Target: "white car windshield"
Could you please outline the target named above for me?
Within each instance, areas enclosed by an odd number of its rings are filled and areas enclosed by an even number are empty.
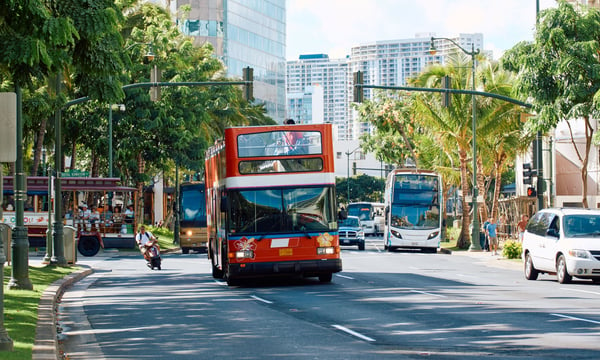
[[[569,215],[565,216],[563,221],[564,231],[566,237],[591,237],[595,236],[600,237],[600,216],[596,215],[579,214],[577,215]]]

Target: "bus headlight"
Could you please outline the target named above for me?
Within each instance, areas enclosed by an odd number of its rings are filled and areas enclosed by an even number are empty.
[[[400,233],[401,232],[399,232],[395,230],[392,230],[390,231],[393,236],[397,238],[402,239],[402,237]]]
[[[186,233],[187,236],[192,236],[193,233],[192,230],[188,230]]]
[[[428,238],[429,239],[427,240],[432,239],[438,236],[439,232],[440,231],[436,231],[434,232],[429,234]]]
[[[251,250],[245,250],[243,251],[237,251],[235,252],[235,256],[237,259],[248,258],[254,258],[254,252]]]
[[[333,247],[318,247],[317,250],[317,254],[320,255],[331,255],[335,253],[335,248]]]

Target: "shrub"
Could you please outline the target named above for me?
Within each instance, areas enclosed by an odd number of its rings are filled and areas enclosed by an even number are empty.
[[[509,259],[517,259],[521,257],[522,249],[522,245],[520,242],[512,240],[507,240],[504,245],[503,247],[503,251],[502,252],[503,256]]]

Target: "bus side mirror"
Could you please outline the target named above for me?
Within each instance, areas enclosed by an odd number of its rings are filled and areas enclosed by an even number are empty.
[[[220,205],[220,211],[222,212],[226,212],[227,210],[227,198],[226,196],[222,196],[221,198]]]

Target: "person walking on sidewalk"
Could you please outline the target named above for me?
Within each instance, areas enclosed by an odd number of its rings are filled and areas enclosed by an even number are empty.
[[[490,218],[490,223],[487,225],[486,229],[486,233],[488,237],[489,245],[489,251],[492,252],[492,255],[497,255],[498,244],[497,231],[497,224],[494,218]]]

